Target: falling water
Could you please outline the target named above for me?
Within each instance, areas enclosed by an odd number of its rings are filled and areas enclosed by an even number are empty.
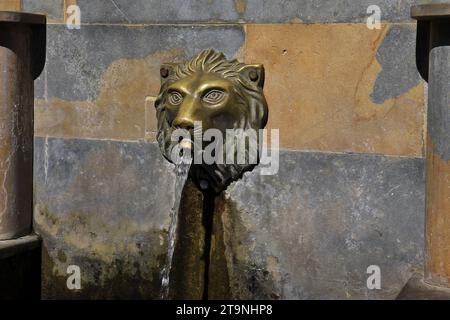
[[[168,238],[168,251],[165,265],[162,271],[162,277],[160,297],[162,299],[167,299],[169,294],[169,279],[176,240],[176,235],[178,223],[178,219],[179,207],[181,199],[182,191],[187,179],[192,160],[191,155],[187,152],[181,153],[181,160],[175,166],[175,171],[176,179],[174,189],[174,193],[175,199],[172,207],[170,213],[171,222],[170,222]]]

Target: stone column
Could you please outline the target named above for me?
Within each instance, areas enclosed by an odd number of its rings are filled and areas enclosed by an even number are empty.
[[[12,12],[0,12],[0,240],[12,239],[26,235],[31,232],[32,219],[33,185],[33,108],[34,91],[33,82],[41,72],[45,62],[46,32],[46,16],[40,15]]]
[[[448,288],[450,287],[450,4],[431,4],[412,7],[411,16],[418,20],[417,43],[417,64],[420,74],[428,83],[428,101],[426,147],[426,241],[425,270],[424,279],[427,284]]]

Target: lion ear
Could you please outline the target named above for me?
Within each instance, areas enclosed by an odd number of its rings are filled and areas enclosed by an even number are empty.
[[[258,87],[263,88],[264,84],[265,77],[264,66],[261,64],[250,64],[242,67],[239,71],[240,74],[247,78],[250,82],[255,83]]]
[[[171,63],[163,63],[160,68],[160,75],[161,83],[163,83],[168,79],[170,75],[174,73],[176,65],[177,64]]]

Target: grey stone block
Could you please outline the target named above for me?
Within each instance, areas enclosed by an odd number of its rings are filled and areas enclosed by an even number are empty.
[[[418,0],[364,0],[360,1],[346,0],[308,0],[304,1],[292,0],[225,0],[221,1],[215,0],[191,0],[187,1],[179,0],[169,0],[165,1],[153,0],[140,0],[131,2],[126,0],[78,0],[84,22],[119,23],[155,23],[232,22],[269,23],[282,23],[297,20],[307,23],[350,22],[365,22],[368,15],[367,8],[371,5],[376,5],[380,7],[383,21],[410,21],[410,6],[421,2]]]
[[[258,168],[231,185],[223,196],[224,205],[215,213],[222,215],[226,263],[219,267],[221,272],[227,272],[232,294],[234,298],[331,299],[392,299],[396,297],[412,273],[422,268],[423,257],[424,201],[424,160],[371,155],[307,153],[295,151],[282,151],[280,157],[280,172],[273,176],[260,176]],[[170,208],[173,202],[174,177],[171,166],[162,157],[156,144],[93,140],[70,140],[54,138],[35,138],[35,229],[42,237],[44,246],[43,267],[43,298],[154,298],[159,297],[160,271],[164,261]],[[82,291],[69,291],[66,287],[66,267],[73,264],[80,266],[82,273]],[[366,285],[367,269],[372,264],[381,268],[381,290],[369,290]]]
[[[35,13],[46,14],[49,19],[59,20],[63,20],[64,16],[64,0],[22,0],[22,11],[27,12]]]
[[[161,51],[173,49],[183,49],[184,55],[179,60],[191,57],[203,50],[211,48],[224,52],[229,58],[234,57],[243,44],[245,35],[242,27],[236,26],[217,26],[212,27],[188,26],[155,26],[137,27],[94,25],[82,26],[80,30],[70,30],[63,25],[48,25],[47,62],[45,70],[35,84],[36,98],[44,98],[46,87],[47,93],[47,98],[57,97],[66,100],[95,100],[98,94],[101,83],[101,77],[108,66],[117,59],[130,59],[143,58],[148,55]]]
[[[247,8],[244,17],[245,21],[259,23],[263,22],[268,23],[278,23],[291,21],[296,19],[306,23],[355,22],[366,22],[368,16],[367,9],[370,5],[377,5],[381,10],[381,19],[387,22],[410,21],[410,9],[411,5],[416,4],[419,0],[401,0],[397,1],[387,0],[362,0],[358,1],[348,0],[310,0],[306,1],[286,0],[277,1],[265,0],[247,0]]]
[[[370,98],[376,103],[381,104],[386,100],[398,97],[407,92],[420,83],[421,79],[420,75],[417,70],[415,57],[416,39],[416,30],[414,27],[405,25],[393,25],[389,30],[383,42],[378,49],[376,56],[377,60],[383,69],[378,75]]]
[[[78,0],[77,3],[81,9],[83,22],[133,23],[166,23],[222,21],[236,21],[239,17],[235,7],[235,2],[231,0],[197,0],[193,1],[179,0],[139,0],[135,1],[119,0]]]
[[[161,156],[156,145],[143,143],[128,143],[105,141],[52,139],[36,138],[35,143],[35,206],[34,221],[36,232],[42,236],[44,249],[43,260],[43,279],[42,290],[43,298],[58,298],[62,299],[81,298],[157,298],[159,294],[161,266],[165,259],[166,241],[170,210],[173,202],[172,190],[174,182],[171,167]],[[81,280],[82,290],[71,291],[66,288],[67,270],[68,265],[79,265],[81,272]]]
[[[351,155],[308,153],[286,151],[281,153],[279,175],[263,176],[258,174],[259,169],[247,174],[239,181],[230,186],[226,192],[225,199],[228,208],[222,218],[224,225],[228,272],[234,298],[328,299],[394,299],[408,280],[412,272],[422,268],[424,238],[424,164],[422,159],[393,158],[373,155]],[[378,265],[381,270],[381,290],[369,290],[365,284],[369,276],[366,272],[369,265]]]

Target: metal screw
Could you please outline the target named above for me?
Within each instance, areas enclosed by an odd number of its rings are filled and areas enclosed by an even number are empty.
[[[251,81],[257,81],[258,79],[258,74],[255,70],[251,70],[249,73],[249,77]]]
[[[161,77],[165,78],[168,77],[169,74],[169,70],[166,68],[162,68],[161,67],[160,72]]]

